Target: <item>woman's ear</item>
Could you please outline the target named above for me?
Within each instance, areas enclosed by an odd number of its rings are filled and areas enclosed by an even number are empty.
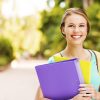
[[[61,31],[63,36],[66,37],[64,29],[64,27],[62,27]]]
[[[61,31],[64,35],[64,27],[62,27]]]

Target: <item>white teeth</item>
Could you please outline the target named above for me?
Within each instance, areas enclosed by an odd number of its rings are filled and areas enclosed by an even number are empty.
[[[81,37],[82,36],[71,36],[76,39],[77,39]]]

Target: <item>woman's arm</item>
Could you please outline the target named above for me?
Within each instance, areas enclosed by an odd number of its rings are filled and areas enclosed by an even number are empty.
[[[97,62],[98,66],[99,74],[100,76],[100,52],[96,51],[94,51],[97,57],[97,60],[98,64]],[[99,87],[99,92],[96,93],[96,100],[100,100],[100,85]]]
[[[36,95],[36,99],[34,100],[49,100],[51,99],[45,98],[44,98],[40,87],[39,87]]]
[[[100,100],[100,92],[97,92],[96,94],[96,98],[94,99],[99,100]]]

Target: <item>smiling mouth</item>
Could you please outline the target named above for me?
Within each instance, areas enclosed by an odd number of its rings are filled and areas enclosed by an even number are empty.
[[[82,37],[82,35],[72,35],[70,36],[74,39],[78,39]]]

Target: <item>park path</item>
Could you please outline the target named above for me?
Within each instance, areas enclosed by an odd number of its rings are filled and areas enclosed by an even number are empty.
[[[35,97],[38,85],[39,85],[35,70],[34,69],[35,65],[47,63],[47,61],[45,60],[21,60],[17,61],[13,61],[8,69],[2,72],[0,72],[0,100],[35,100]]]

